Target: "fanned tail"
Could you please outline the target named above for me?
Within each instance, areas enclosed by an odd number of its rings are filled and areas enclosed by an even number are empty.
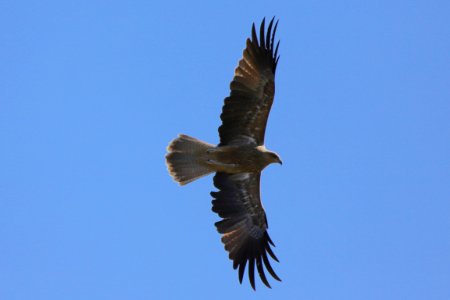
[[[182,134],[180,134],[177,138],[172,141],[167,148],[168,153],[166,156],[166,163],[170,174],[180,185],[184,185],[204,176],[215,171],[205,163],[206,151],[215,146],[199,140],[195,138]]]

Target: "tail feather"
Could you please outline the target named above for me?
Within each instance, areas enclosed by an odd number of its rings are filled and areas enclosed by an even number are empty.
[[[166,163],[170,174],[180,185],[184,185],[208,174],[214,172],[205,162],[205,156],[207,150],[214,147],[213,145],[207,143],[186,135],[180,135],[171,142],[167,148],[168,153],[166,156]]]

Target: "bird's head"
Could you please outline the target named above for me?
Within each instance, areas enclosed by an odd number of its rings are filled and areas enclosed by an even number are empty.
[[[282,161],[278,154],[274,152],[270,152],[270,150],[268,153],[270,158],[270,162],[273,163],[280,163],[278,164],[282,165]]]
[[[264,161],[265,159],[266,166],[272,163],[278,163],[282,166],[282,162],[280,158],[277,153],[267,150],[264,145],[257,147],[257,150],[263,153]]]

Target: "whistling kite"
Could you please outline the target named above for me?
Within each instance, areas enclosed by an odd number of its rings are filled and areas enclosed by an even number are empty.
[[[274,48],[275,33],[278,21],[273,28],[273,18],[265,33],[265,20],[263,19],[260,28],[259,42],[254,23],[252,29],[252,38],[247,40],[243,54],[230,85],[230,96],[225,98],[221,116],[222,124],[219,128],[220,144],[216,146],[182,134],[170,143],[166,160],[170,175],[182,185],[189,183],[207,174],[215,172],[214,185],[220,191],[212,192],[212,210],[224,219],[215,224],[231,260],[235,269],[239,268],[239,279],[241,283],[247,262],[249,278],[252,288],[255,289],[254,270],[255,264],[260,277],[264,284],[270,287],[264,272],[263,265],[275,279],[281,281],[270,265],[267,252],[274,260],[278,261],[270,246],[274,246],[267,232],[268,226],[265,212],[260,199],[260,181],[261,171],[271,163],[282,163],[278,155],[266,149],[264,145],[265,128],[273,101],[275,89],[274,79],[278,58],[277,53],[279,41]]]

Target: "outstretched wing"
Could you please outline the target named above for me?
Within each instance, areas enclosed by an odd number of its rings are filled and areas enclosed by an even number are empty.
[[[256,32],[254,23],[252,27],[252,38],[246,40],[246,47],[243,52],[243,57],[235,71],[234,77],[230,85],[231,92],[229,97],[225,98],[221,116],[222,124],[219,128],[220,141],[220,145],[241,144],[247,143],[249,144],[264,145],[264,140],[265,130],[269,114],[273,101],[275,89],[274,77],[279,56],[277,54],[279,42],[274,46],[275,35],[278,21],[273,25],[274,18],[270,22],[266,33],[264,18],[260,27],[260,33],[259,42]]]
[[[229,257],[233,262],[233,269],[239,268],[239,279],[242,284],[243,276],[247,262],[249,278],[252,288],[255,289],[254,270],[255,264],[260,277],[264,284],[270,287],[265,274],[263,265],[271,275],[277,280],[281,281],[272,268],[268,259],[267,253],[275,260],[278,261],[270,246],[274,246],[267,232],[268,226],[266,216],[260,198],[260,173],[242,173],[236,174],[220,173],[216,173],[214,180],[214,186],[220,190],[217,192],[211,192],[211,196],[215,198],[212,202],[213,205],[212,210],[224,219],[214,224],[222,235],[222,241],[225,245],[225,249],[229,252]]]

